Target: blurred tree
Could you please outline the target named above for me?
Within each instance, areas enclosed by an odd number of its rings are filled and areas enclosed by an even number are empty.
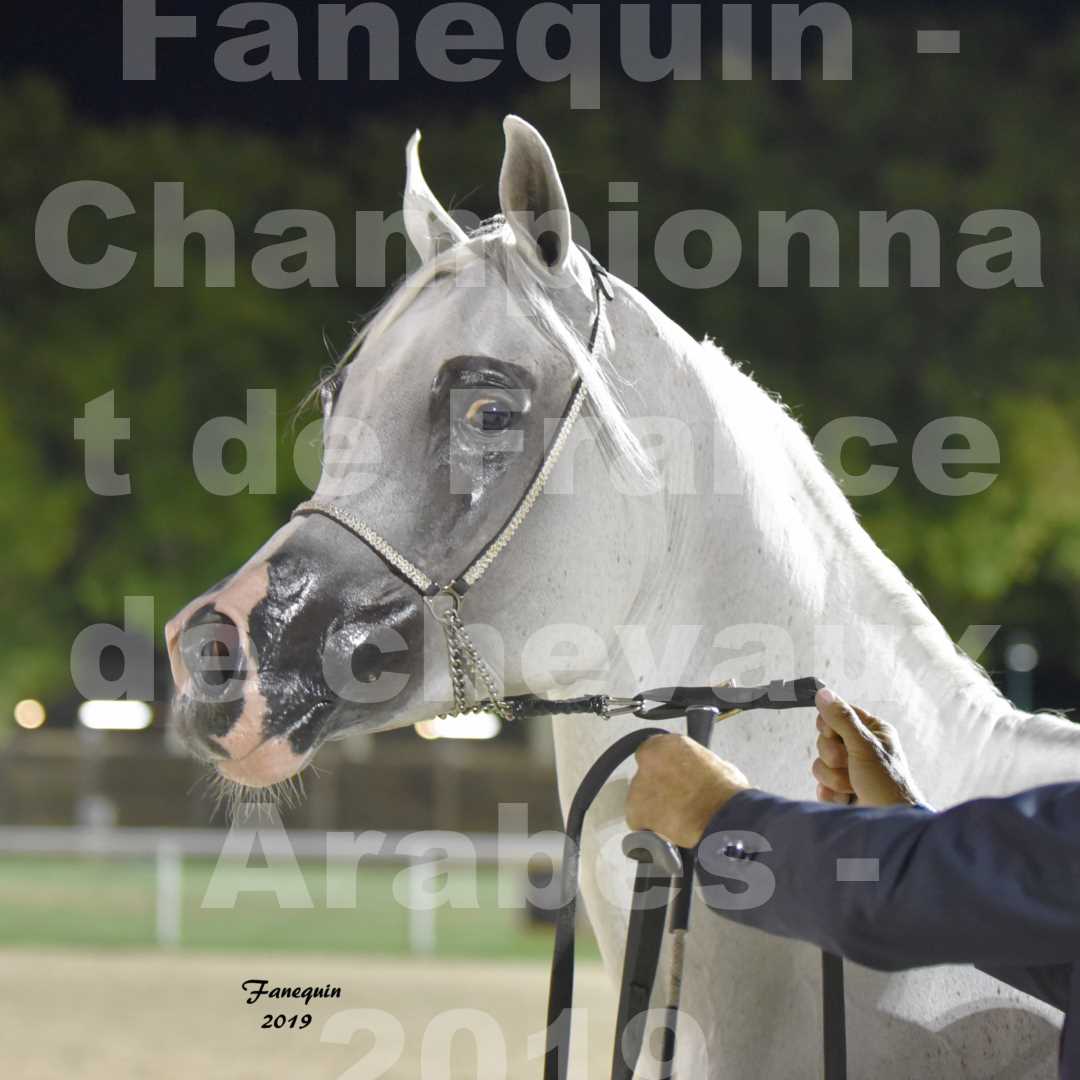
[[[377,304],[380,290],[355,290],[354,211],[399,209],[405,139],[417,123],[425,128],[425,171],[445,203],[485,215],[495,210],[501,114],[512,107],[538,125],[553,145],[574,210],[588,226],[596,253],[607,257],[606,215],[613,209],[639,211],[641,289],[693,334],[711,334],[788,402],[812,434],[838,415],[884,418],[899,444],[873,450],[873,460],[900,466],[900,478],[883,493],[855,501],[870,531],[920,588],[954,634],[976,622],[1022,622],[1035,629],[1048,662],[1080,668],[1080,391],[1076,377],[1080,233],[1070,223],[1080,204],[1074,119],[1080,109],[1080,22],[1051,42],[1020,48],[1022,26],[998,11],[965,21],[963,58],[914,56],[908,18],[859,20],[853,82],[774,83],[760,70],[752,82],[721,82],[717,56],[701,82],[645,86],[619,81],[619,101],[595,112],[567,112],[564,87],[539,87],[502,108],[483,103],[467,114],[392,115],[358,126],[345,145],[319,133],[291,138],[162,123],[116,128],[87,125],[48,82],[31,78],[8,82],[0,99],[0,144],[7,150],[0,180],[0,351],[7,359],[0,408],[0,532],[8,543],[0,583],[13,617],[0,626],[0,717],[15,697],[44,693],[66,677],[70,641],[89,622],[120,619],[124,595],[154,594],[158,626],[185,599],[243,561],[303,493],[292,466],[291,410],[328,361],[322,334],[338,349],[349,339],[350,320]],[[76,220],[75,243],[89,257],[110,241],[139,252],[135,267],[121,285],[84,293],[52,283],[34,254],[33,222],[45,195],[62,183],[86,177],[115,184],[132,198],[137,213],[108,223],[90,210]],[[191,442],[203,422],[222,413],[243,416],[247,388],[276,389],[281,432],[277,494],[230,500],[206,493],[191,472]],[[153,288],[153,181],[183,180],[187,211],[210,207],[227,212],[237,230],[237,287],[206,288],[201,240],[188,242],[186,288]],[[911,470],[911,441],[929,420],[950,414],[980,418],[995,431],[1001,446],[1000,476],[983,495],[949,499],[926,492]],[[288,206],[319,210],[336,225],[339,288],[266,289],[252,280],[251,258],[272,240],[253,233],[261,214]],[[982,238],[961,236],[960,223],[973,211],[1001,207],[1024,209],[1041,225],[1044,288],[974,290],[957,279],[956,257]],[[662,221],[690,207],[720,210],[736,224],[744,241],[740,269],[719,288],[695,292],[672,285],[657,270],[651,244]],[[942,227],[942,288],[910,288],[905,242],[894,245],[891,288],[858,287],[858,212],[928,210]],[[789,288],[759,287],[758,212],[827,210],[841,226],[840,287],[810,288],[803,240],[792,243]],[[118,469],[132,474],[134,497],[97,497],[88,492],[72,423],[90,401],[114,388],[117,414],[132,417],[132,441],[118,444]],[[607,184],[620,179],[639,182],[637,206],[611,205]],[[389,242],[391,277],[402,267],[403,244]],[[686,253],[693,263],[707,259],[708,249],[692,240]]]

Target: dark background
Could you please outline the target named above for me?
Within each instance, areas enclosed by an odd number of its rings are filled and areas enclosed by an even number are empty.
[[[433,4],[392,3],[401,29],[401,81],[390,83],[357,78],[347,83],[321,84],[315,79],[317,3],[287,3],[300,26],[301,83],[225,85],[213,68],[213,51],[230,32],[216,29],[217,16],[230,5],[217,1],[159,0],[159,15],[199,15],[198,39],[161,42],[159,76],[155,83],[133,84],[121,80],[122,3],[114,3],[12,5],[5,19],[2,52],[5,73],[26,69],[47,72],[78,99],[82,115],[108,122],[155,118],[191,122],[214,120],[278,132],[310,130],[344,131],[360,115],[417,108],[423,118],[435,112],[497,103],[530,87],[512,47],[514,29],[530,3],[510,2],[486,5],[501,20],[507,45],[498,72],[478,84],[455,85],[434,80],[417,60],[412,44],[418,23]],[[914,29],[1008,27],[1019,50],[1052,39],[1069,28],[1076,5],[1066,2],[950,2],[905,5],[898,23]],[[601,3],[605,61],[611,65],[618,60],[618,3]],[[858,25],[898,13],[895,2],[861,2],[843,5]],[[720,48],[722,4],[702,4],[703,37],[707,47]],[[650,3],[657,53],[662,53],[670,42],[670,4]],[[771,4],[755,3],[754,39],[758,56],[767,61]],[[367,57],[357,53],[357,69],[362,77]],[[860,68],[856,42],[856,79],[867,76]],[[551,48],[557,52],[558,31],[554,31]],[[660,84],[661,93],[672,91],[670,84]],[[808,35],[808,55],[815,46]]]
[[[229,84],[213,68],[213,49],[232,33],[214,26],[224,4],[161,1],[160,14],[199,14],[199,38],[160,44],[157,82],[122,81],[120,4],[22,5],[5,10],[0,60],[0,343],[6,382],[0,410],[0,524],[6,543],[0,585],[11,615],[0,629],[0,731],[16,699],[68,695],[70,642],[89,622],[121,620],[124,595],[155,596],[154,636],[177,605],[236,565],[279,523],[302,492],[291,466],[290,411],[382,290],[353,288],[352,213],[400,207],[405,140],[423,127],[425,173],[446,204],[493,212],[504,113],[518,111],[542,130],[554,149],[575,212],[594,227],[594,251],[604,259],[608,181],[639,181],[643,292],[695,335],[711,334],[790,405],[812,434],[836,415],[878,416],[898,434],[899,446],[875,449],[872,461],[901,466],[900,478],[885,493],[856,501],[869,531],[921,589],[954,636],[976,622],[1005,625],[983,661],[1000,678],[1007,634],[1031,635],[1041,652],[1033,703],[1068,708],[1080,689],[1080,403],[1075,377],[1080,259],[1076,116],[1080,114],[1080,24],[1068,4],[848,4],[855,30],[854,80],[822,82],[817,44],[809,34],[801,83],[769,81],[768,6],[756,6],[754,81],[725,84],[718,71],[720,5],[706,5],[705,78],[697,83],[634,84],[617,66],[618,5],[604,5],[605,59],[599,110],[570,110],[567,84],[539,85],[523,75],[514,57],[514,31],[524,5],[494,5],[506,38],[499,71],[478,84],[435,82],[416,62],[412,31],[428,5],[393,5],[401,25],[401,80],[371,84],[359,44],[350,83],[317,82],[313,4],[290,4],[301,25],[301,82]],[[106,225],[89,216],[76,223],[75,248],[96,253],[109,240],[140,252],[136,268],[121,285],[81,294],[50,281],[34,254],[34,219],[44,197],[59,184],[81,179],[108,180],[131,196],[138,214]],[[221,500],[200,489],[190,469],[191,439],[212,415],[242,415],[247,387],[276,387],[283,421],[278,495]],[[221,208],[237,225],[237,288],[206,289],[200,242],[189,243],[186,288],[152,289],[152,183],[183,179],[188,209]],[[338,225],[339,288],[270,292],[251,280],[251,255],[270,241],[251,232],[262,213],[294,206],[321,210]],[[1044,289],[971,290],[956,279],[955,257],[974,241],[957,233],[969,212],[996,207],[1026,209],[1042,228]],[[982,496],[948,500],[923,490],[910,470],[911,439],[933,417],[974,416],[991,425],[1003,448],[999,480]],[[744,241],[743,265],[729,282],[705,293],[678,289],[655,271],[649,242],[663,219],[693,206],[720,210],[736,222]],[[910,289],[902,244],[890,289],[859,289],[855,264],[859,209],[928,209],[942,226],[942,289]],[[757,285],[757,212],[827,209],[842,225],[842,286],[810,289],[801,242],[792,244],[790,288],[765,290]],[[83,455],[70,426],[88,401],[110,390],[134,426],[131,442],[118,444],[118,468],[133,475],[132,497],[95,498],[82,483]],[[960,56],[918,56],[913,37],[919,28],[960,29]],[[667,5],[653,5],[662,53]],[[404,253],[395,239],[389,253],[396,272]]]

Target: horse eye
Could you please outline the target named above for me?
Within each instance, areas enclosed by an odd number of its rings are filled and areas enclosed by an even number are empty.
[[[513,423],[515,412],[509,404],[495,397],[482,397],[474,401],[465,413],[465,421],[476,430],[484,432],[499,432],[507,430]]]

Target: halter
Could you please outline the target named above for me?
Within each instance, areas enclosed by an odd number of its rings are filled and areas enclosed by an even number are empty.
[[[448,583],[441,583],[410,560],[372,527],[345,508],[315,497],[296,506],[291,517],[319,514],[334,521],[365,543],[391,570],[418,591],[445,634],[455,714],[492,712],[507,721],[514,719],[514,709],[503,696],[497,678],[466,631],[460,615],[462,599],[510,543],[541,494],[567,442],[571,430],[586,401],[588,392],[579,376],[574,383],[557,430],[527,488],[514,509],[492,539],[477,554],[462,573]],[[592,273],[595,308],[588,344],[589,360],[595,360],[599,349],[606,302],[615,298],[606,270],[586,249],[580,248]],[[482,689],[484,701],[475,697]]]

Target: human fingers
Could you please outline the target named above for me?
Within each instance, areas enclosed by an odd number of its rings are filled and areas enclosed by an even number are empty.
[[[816,701],[822,721],[829,730],[843,741],[846,750],[850,755],[860,757],[876,756],[878,745],[873,732],[867,727],[854,709],[827,688],[823,688],[816,694]]]
[[[852,801],[852,793],[838,792],[820,783],[817,786],[817,799],[822,802],[843,805],[850,805]]]
[[[816,745],[819,758],[827,765],[833,768],[846,768],[848,761],[847,750],[842,740],[834,735],[819,734]]]
[[[813,762],[811,769],[812,774],[819,783],[835,792],[850,794],[855,792],[847,769],[837,769],[829,766],[819,758]]]

